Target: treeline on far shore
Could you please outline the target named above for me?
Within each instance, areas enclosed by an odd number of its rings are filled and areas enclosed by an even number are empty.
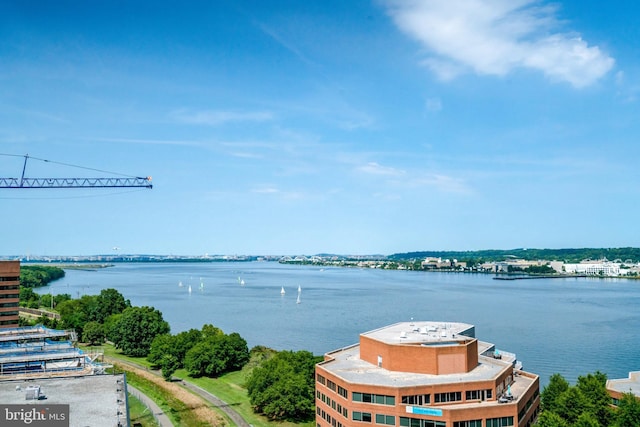
[[[597,260],[606,259],[611,261],[619,259],[623,262],[634,263],[640,262],[640,248],[625,247],[623,248],[582,248],[548,249],[523,248],[503,250],[499,249],[494,249],[471,251],[424,251],[397,253],[386,257],[390,260],[406,261],[430,257],[448,259],[454,259],[472,264],[501,261],[511,258],[533,261],[537,260],[560,261],[568,263],[578,263],[584,260]]]

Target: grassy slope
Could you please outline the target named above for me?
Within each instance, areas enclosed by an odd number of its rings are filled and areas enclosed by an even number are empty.
[[[302,424],[297,424],[289,422],[273,422],[262,416],[256,414],[252,411],[247,392],[243,385],[246,373],[245,371],[239,371],[226,374],[218,378],[190,378],[184,368],[174,372],[174,376],[196,385],[206,390],[224,401],[243,417],[248,423],[256,427],[292,427],[296,426],[311,427],[315,425],[314,421]],[[107,344],[100,347],[104,349],[105,355],[141,365],[150,368],[150,363],[144,358],[129,357],[123,355],[111,345]]]

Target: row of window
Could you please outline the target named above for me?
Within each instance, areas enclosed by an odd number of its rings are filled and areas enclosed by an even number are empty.
[[[3,317],[14,316],[18,315],[18,312],[16,311],[10,311],[6,312],[0,312],[0,317]]]
[[[10,277],[2,276],[4,277],[0,277],[0,282],[9,281],[19,281],[19,277]]]
[[[482,427],[482,420],[478,419],[478,420],[458,421],[457,421],[453,423],[453,427]]]
[[[395,396],[383,395],[374,394],[368,393],[352,392],[352,400],[355,402],[373,403],[378,404],[388,405],[395,406]]]
[[[352,400],[356,402],[373,403],[395,406],[395,396],[381,395],[368,393],[352,392]],[[348,400],[348,391],[341,386],[317,373],[316,378],[317,382],[325,386],[331,390],[337,393],[344,398]]]
[[[12,302],[10,303],[0,303],[0,308],[13,307],[19,307],[19,303],[17,302]]]
[[[404,417],[400,417],[400,426],[403,427],[446,427],[446,422],[442,421],[429,420],[413,418]]]
[[[348,412],[347,408],[338,403],[334,400],[319,391],[316,391],[316,397],[324,403],[329,406],[334,410],[341,414],[346,418],[348,418]]]
[[[19,297],[19,293],[14,293],[16,294],[0,294],[0,299],[3,299],[14,298],[14,299]]]
[[[460,401],[462,400],[462,393],[458,391],[459,392],[455,392],[435,393],[434,396],[434,402],[437,403],[442,403]]]
[[[343,427],[343,424],[339,421],[334,418],[329,414],[325,411],[320,408],[316,409],[317,414],[321,417],[326,421],[331,424],[332,427]],[[317,426],[320,427],[319,423]]]
[[[513,426],[514,417],[502,417],[500,418],[491,418],[486,420],[485,427],[504,427]],[[482,419],[476,419],[478,420],[458,421],[453,423],[453,427],[482,427]]]
[[[507,416],[509,417],[504,417],[487,419],[486,422],[486,427],[509,427],[514,425],[514,417],[512,416]]]

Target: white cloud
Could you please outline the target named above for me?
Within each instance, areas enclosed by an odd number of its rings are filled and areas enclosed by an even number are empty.
[[[394,168],[381,165],[375,162],[370,162],[365,165],[358,167],[358,171],[363,172],[368,174],[379,175],[392,176],[396,176],[403,175],[405,172],[401,170]]]
[[[274,117],[272,113],[267,111],[235,111],[213,110],[196,111],[182,110],[171,112],[171,115],[176,121],[189,124],[197,124],[215,126],[233,122],[261,122],[273,120]]]
[[[404,32],[421,43],[427,50],[429,56],[420,61],[443,80],[449,80],[469,70],[478,74],[503,76],[516,68],[527,68],[537,70],[554,80],[565,81],[578,88],[590,85],[606,74],[614,66],[614,60],[596,46],[590,46],[576,32],[562,31],[562,24],[556,16],[556,8],[543,4],[540,0],[386,0],[387,9],[395,24]]]

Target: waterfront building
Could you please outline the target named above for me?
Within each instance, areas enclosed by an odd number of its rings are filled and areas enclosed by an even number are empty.
[[[640,400],[640,371],[636,371],[634,372],[630,372],[628,378],[616,379],[609,379],[606,383],[606,388],[613,401],[613,404],[617,406],[624,393],[632,393],[636,398]]]
[[[13,328],[18,327],[19,321],[19,313],[20,261],[0,261],[0,329],[5,328]]]
[[[618,276],[621,274],[620,267],[620,263],[612,262],[605,260],[600,261],[585,261],[575,264],[565,263],[564,268],[566,273],[579,274],[613,276]]]
[[[361,334],[357,344],[327,353],[323,362],[316,365],[316,427],[341,427],[370,425],[408,427],[523,427],[533,425],[539,410],[539,376],[523,371],[515,355],[496,348],[494,344],[480,341],[475,337],[475,327],[469,324],[420,321],[395,324]]]

